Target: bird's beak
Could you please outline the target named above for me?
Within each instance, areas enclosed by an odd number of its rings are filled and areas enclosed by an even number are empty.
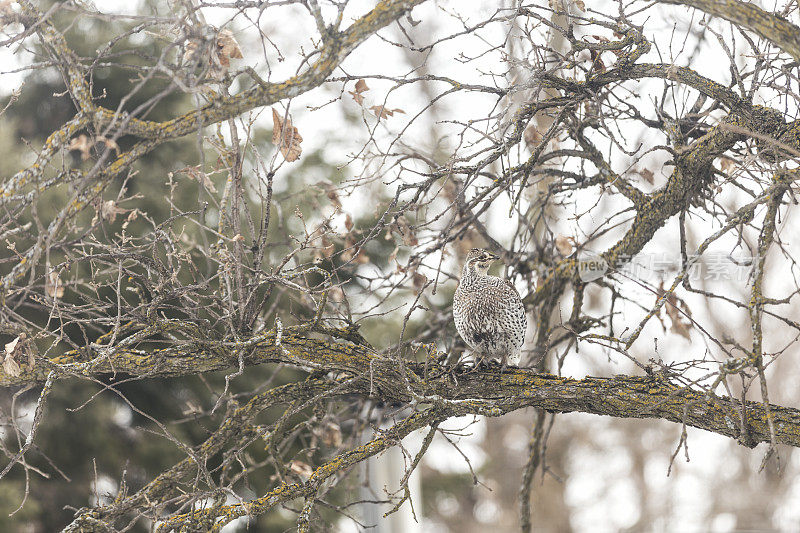
[[[499,259],[499,256],[493,253],[487,251],[488,261],[495,261]]]

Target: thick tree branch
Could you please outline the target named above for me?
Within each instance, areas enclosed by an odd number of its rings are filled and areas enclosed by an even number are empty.
[[[411,373],[404,378],[395,361],[377,355],[366,346],[310,338],[303,333],[289,330],[282,333],[279,346],[274,332],[240,343],[210,344],[188,343],[163,350],[118,352],[80,363],[77,354],[68,354],[54,360],[44,368],[24,372],[16,377],[0,374],[0,385],[19,385],[43,380],[49,368],[59,371],[62,377],[68,375],[99,376],[113,372],[144,377],[191,375],[236,366],[238,350],[246,350],[245,364],[282,363],[303,368],[339,372],[348,379],[359,378],[348,391],[366,396],[374,396],[388,402],[427,402],[437,405],[458,405],[467,413],[497,415],[526,407],[535,407],[554,412],[582,412],[624,418],[661,418],[738,439],[749,444],[770,441],[770,436],[764,404],[749,401],[745,407],[750,416],[747,436],[742,435],[735,423],[741,403],[729,398],[717,398],[687,387],[680,387],[657,377],[616,376],[612,378],[587,378],[579,380],[538,373],[528,369],[513,369],[501,374],[496,371],[452,370],[432,362],[408,364]],[[800,447],[800,410],[773,405],[769,407],[775,420],[776,442]]]

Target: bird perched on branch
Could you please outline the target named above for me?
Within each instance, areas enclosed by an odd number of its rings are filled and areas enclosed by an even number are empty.
[[[498,256],[486,250],[472,248],[467,255],[458,287],[454,295],[453,306],[453,315],[457,330],[466,343],[475,353],[478,361],[486,357],[499,357],[504,367],[508,364],[515,365],[519,363],[527,325],[524,306],[518,292],[509,281],[495,276],[488,275],[488,269]]]

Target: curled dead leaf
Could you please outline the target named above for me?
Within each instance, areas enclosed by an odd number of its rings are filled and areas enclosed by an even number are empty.
[[[7,356],[3,362],[3,369],[4,373],[12,377],[18,377],[21,373],[21,369],[18,363],[14,359]]]
[[[290,464],[290,471],[294,473],[304,481],[309,479],[313,473],[311,466],[304,462],[297,460],[293,460]]]
[[[91,155],[90,151],[93,144],[87,135],[81,134],[71,139],[68,148],[71,151],[79,151],[81,154],[81,158],[84,162],[89,159]]]
[[[646,169],[642,169],[638,170],[638,174],[643,178],[650,184],[652,185],[654,182],[654,174],[651,170],[644,168]]]
[[[342,261],[347,262],[354,261],[358,264],[365,264],[370,262],[370,258],[361,247],[357,246],[356,242],[356,237],[351,233],[345,237],[345,247],[340,256]]]
[[[342,252],[340,257],[342,261],[347,262],[351,261],[355,256],[357,252],[356,245],[356,240],[352,233],[349,233],[345,236],[344,249]]]
[[[606,67],[604,63],[601,58],[601,52],[596,50],[589,50],[592,64],[589,71],[596,73],[601,73],[606,71]]]
[[[340,426],[333,422],[326,422],[322,429],[322,440],[324,444],[330,447],[338,447],[342,445],[342,436]]]
[[[355,259],[358,264],[366,264],[370,263],[371,260],[369,256],[364,252],[363,248],[359,248],[358,254],[357,254]]]
[[[415,294],[419,294],[424,288],[428,280],[428,279],[425,275],[420,273],[415,270],[413,274],[412,282],[413,284]]]
[[[348,92],[352,97],[355,102],[360,105],[363,105],[364,101],[364,97],[360,94],[352,91],[348,91]]]
[[[328,293],[331,300],[338,303],[345,301],[345,294],[343,290],[340,286],[334,286],[329,289]]]
[[[170,175],[174,175],[174,173],[182,173],[202,184],[206,189],[212,193],[217,193],[217,190],[213,182],[207,174],[201,170],[200,164],[196,166],[188,166],[170,173]]]
[[[533,122],[531,122],[524,131],[523,138],[526,144],[529,148],[533,148],[540,144],[543,139],[543,136],[535,126]]]
[[[394,115],[396,113],[400,113],[405,114],[404,110],[398,108],[392,109],[387,108],[384,106],[375,105],[368,108],[374,113],[376,117],[381,118],[387,118]]]
[[[21,354],[23,347],[25,338],[25,334],[23,333],[5,345],[5,357],[15,357]]]
[[[118,207],[114,200],[108,200],[100,203],[99,209],[99,213],[102,218],[110,223],[114,222],[118,214],[123,214],[132,210]]]
[[[672,293],[667,296],[666,303],[663,308],[670,319],[670,331],[690,340],[690,332],[693,326],[691,319],[691,310],[684,300]],[[659,298],[663,297],[666,292],[663,287],[663,280],[659,286],[657,293]]]
[[[242,51],[232,32],[227,29],[217,30],[213,27],[203,28],[204,38],[191,38],[186,42],[183,55],[183,63],[191,65],[201,64],[208,68],[208,75],[214,80],[222,80],[230,67],[231,59],[238,59],[243,57]],[[203,39],[215,39],[215,47],[209,47]]]
[[[272,139],[273,144],[278,146],[286,161],[291,162],[296,161],[300,156],[302,152],[301,143],[303,139],[297,128],[292,125],[291,119],[287,117],[286,121],[273,107],[272,111],[273,115],[273,126],[274,124]]]
[[[726,157],[720,158],[720,168],[722,172],[729,173],[736,165],[736,161]]]
[[[95,144],[100,143],[104,144],[107,148],[112,149],[117,153],[119,153],[120,149],[117,143],[113,139],[109,139],[102,136],[96,138]]]
[[[555,240],[555,246],[558,251],[561,255],[566,257],[572,254],[574,247],[574,238],[559,234]]]
[[[190,63],[196,56],[199,45],[196,40],[191,40],[186,43],[184,50],[183,57],[183,63]]]
[[[347,231],[351,231],[354,227],[354,223],[352,217],[349,213],[347,213],[345,219],[344,224]]]
[[[363,93],[369,90],[369,89],[366,83],[363,79],[359,79],[356,83],[354,91],[347,91],[352,97],[354,101],[360,105],[363,105],[364,101],[364,96],[361,94]]]
[[[59,273],[53,269],[48,272],[45,283],[45,291],[47,295],[55,299],[62,298],[65,291],[63,283],[60,279]]]
[[[405,216],[400,215],[391,226],[392,230],[396,231],[401,237],[405,246],[414,246],[418,244],[418,240]]]
[[[127,228],[130,223],[138,218],[138,211],[137,209],[133,209],[126,218],[125,222],[123,223],[122,228],[123,230],[127,229]]]
[[[335,246],[327,237],[323,236],[321,240],[322,248],[322,252],[325,257],[329,259],[331,258],[335,250]]]
[[[337,210],[342,208],[342,204],[338,192],[336,188],[331,182],[327,181],[321,181],[316,184],[323,188],[327,197],[331,202]]]
[[[356,83],[355,88],[355,92],[357,93],[361,93],[369,90],[369,89],[364,79],[359,79]]]
[[[217,37],[217,53],[220,65],[226,68],[230,66],[230,58],[244,58],[240,47],[230,30],[226,29],[219,30]]]
[[[32,368],[34,364],[33,354],[28,350],[26,350],[26,334],[22,333],[13,340],[5,345],[5,354],[3,360],[3,371],[10,376],[15,377],[21,375],[21,368],[20,364],[26,351],[28,351],[28,366]]]

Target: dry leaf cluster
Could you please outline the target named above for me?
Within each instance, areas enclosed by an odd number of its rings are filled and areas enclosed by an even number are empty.
[[[369,88],[363,79],[359,79],[356,84],[354,91],[348,91],[348,92],[356,103],[363,107],[365,100],[364,93],[370,90]],[[374,105],[369,107],[369,109],[378,119],[391,117],[396,113],[405,113],[405,111],[399,108],[395,108],[391,109],[382,105]]]
[[[401,238],[404,245],[409,246],[414,246],[418,244],[418,239],[407,219],[404,215],[399,215],[389,227],[386,238],[389,241],[392,237],[392,233],[397,233]]]
[[[652,185],[654,182],[654,173],[653,171],[646,168],[638,170],[638,174],[648,183]]]
[[[27,364],[28,368],[32,369],[35,365],[35,361],[32,350],[28,346],[27,337],[24,332],[5,345],[4,355],[2,365],[4,373],[13,377],[21,375],[21,364]],[[25,361],[23,361],[23,356],[27,356]]]
[[[336,448],[340,447],[342,444],[342,436],[340,426],[334,422],[329,420],[323,423],[322,426],[315,431],[316,436],[321,439],[324,444],[329,447]]]
[[[48,273],[45,282],[45,293],[52,298],[58,299],[63,297],[65,290],[64,285],[60,278],[59,273],[54,269],[48,269]]]
[[[223,78],[229,69],[231,64],[231,59],[237,59],[244,58],[239,44],[230,30],[226,29],[222,29],[217,32],[216,37],[215,48],[208,56],[207,60],[202,62],[207,64],[209,71],[209,76],[213,79],[219,80]],[[183,56],[184,63],[190,63],[198,59],[197,56],[202,44],[201,40],[195,39],[191,39],[186,44]]]
[[[86,161],[91,157],[91,149],[97,145],[101,144],[119,153],[120,149],[115,141],[102,136],[98,136],[93,140],[85,134],[81,134],[71,139],[68,148],[69,151],[78,151],[81,155],[81,160]]]
[[[671,322],[670,331],[690,340],[690,331],[693,326],[691,319],[692,314],[690,309],[684,300],[678,297],[673,292],[667,296],[666,303],[663,307]],[[663,297],[666,292],[663,286],[663,280],[658,287],[657,295],[659,299]],[[658,317],[665,331],[667,329],[659,312]]]
[[[200,164],[195,166],[188,166],[169,173],[168,175],[171,179],[176,173],[182,174],[186,174],[189,178],[193,179],[202,184],[203,187],[212,193],[217,193],[217,190],[213,182],[207,174],[201,170]]]
[[[575,239],[572,237],[559,234],[555,240],[555,246],[558,251],[562,256],[566,257],[570,256],[573,252],[575,248]]]
[[[301,142],[304,141],[298,129],[292,125],[291,119],[287,116],[285,120],[273,107],[272,111],[273,117],[273,128],[272,141],[280,150],[287,162],[292,162],[298,160],[302,152]]]
[[[533,121],[526,127],[524,131],[523,136],[524,141],[529,149],[532,149],[539,145],[543,139],[543,135],[536,127]]]
[[[307,481],[311,476],[314,472],[311,466],[304,462],[297,460],[293,460],[290,464],[290,471],[300,477],[303,481]]]

